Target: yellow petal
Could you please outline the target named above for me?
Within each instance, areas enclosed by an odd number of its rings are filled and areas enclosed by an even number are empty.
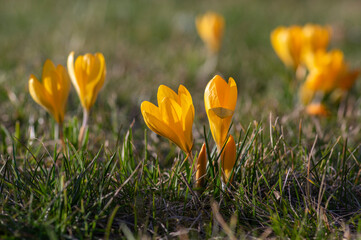
[[[187,107],[191,107],[193,110],[193,116],[194,114],[194,108],[191,95],[190,94],[188,90],[182,85],[180,85],[178,89],[178,93],[179,103],[183,110],[184,108],[187,109],[189,108]]]
[[[106,72],[106,68],[105,59],[102,53],[96,53],[96,55],[95,55],[98,60],[99,64],[99,72],[97,76],[96,77],[96,84],[93,88],[92,95],[92,101],[90,102],[90,106],[89,108],[94,105],[95,102],[98,94],[99,92],[103,86],[105,81]]]
[[[188,110],[183,110],[183,114],[184,116],[182,120],[184,122],[182,123],[185,141],[186,149],[187,147],[187,152],[190,152],[193,146],[193,140],[192,129],[194,117],[194,109],[193,105],[192,105],[188,107]]]
[[[326,108],[324,104],[318,103],[310,103],[306,108],[306,113],[310,115],[312,115],[326,117],[330,115],[330,113],[327,108]]]
[[[42,74],[42,79],[47,78],[45,77],[49,77],[50,73],[56,70],[55,66],[51,60],[47,59],[44,64]]]
[[[68,57],[67,64],[68,71],[70,78],[71,81],[78,95],[79,97],[81,93],[80,87],[78,83],[77,76],[75,75],[74,62],[74,52],[71,52]]]
[[[55,117],[55,113],[51,97],[49,95],[44,87],[37,79],[34,75],[31,75],[29,79],[29,90],[30,94],[35,102],[42,106],[42,107],[50,113]]]
[[[222,149],[224,143],[225,143],[232,118],[232,116],[230,116],[226,118],[221,118],[216,115],[215,112],[210,110],[207,113],[210,126],[212,135],[214,140],[215,141],[219,151]]]
[[[206,146],[204,142],[199,153],[198,160],[197,158],[196,176],[195,178],[197,187],[201,187],[202,186],[204,182],[204,178],[206,174],[207,157],[206,152]]]
[[[170,88],[164,85],[160,85],[158,89],[157,96],[158,105],[164,98],[169,98],[174,100],[178,102],[179,100],[179,98],[177,94]]]
[[[226,183],[229,181],[227,180],[232,180],[233,176],[231,177],[232,170],[234,166],[236,159],[236,147],[234,139],[232,135],[231,134],[226,144],[222,154],[221,156],[222,172],[224,174],[222,174],[224,182]]]
[[[171,125],[175,127],[177,127],[173,125],[179,124],[178,125],[181,123],[182,117],[182,109],[178,103],[173,99],[165,97],[161,102],[158,102],[160,111],[162,116],[162,119],[169,125]]]
[[[141,104],[141,111],[145,122],[148,127],[157,134],[167,138],[173,142],[180,147],[183,151],[187,152],[187,149],[184,143],[180,138],[179,134],[176,132],[174,132],[173,128],[166,123],[161,119],[159,115],[155,115],[153,114],[158,112],[154,109],[156,108],[152,103],[145,101]]]

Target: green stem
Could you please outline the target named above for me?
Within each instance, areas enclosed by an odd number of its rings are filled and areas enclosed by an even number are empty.
[[[86,130],[89,116],[89,113],[87,109],[85,108],[83,108],[83,119],[82,126],[81,126],[78,138],[78,143],[80,147],[83,141],[85,130]]]
[[[63,148],[64,152],[65,150],[65,144],[63,130],[63,123],[58,123],[59,138],[61,142],[61,144]]]

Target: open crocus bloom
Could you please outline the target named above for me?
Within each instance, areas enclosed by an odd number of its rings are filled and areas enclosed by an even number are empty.
[[[223,17],[220,15],[216,13],[212,12],[209,12],[205,14],[196,18],[196,26],[198,33],[200,37],[205,43],[210,51],[214,52],[218,52],[221,46],[222,39],[223,35],[225,22]]]
[[[93,54],[87,54],[78,56],[76,60],[74,66],[74,52],[71,52],[68,57],[67,65],[70,77],[73,85],[76,90],[82,105],[88,112],[95,102],[98,94],[104,83],[106,73],[106,69],[105,60],[103,54],[99,53]]]
[[[224,182],[227,183],[229,179],[231,181],[233,176],[231,176],[232,172],[236,159],[236,147],[234,139],[232,135],[231,134],[228,140],[221,155],[221,159],[222,175]]]
[[[158,107],[147,101],[142,102],[141,106],[141,110],[145,123],[151,130],[160,135],[167,138],[176,144],[186,153],[190,153],[193,145],[192,127],[194,118],[194,108],[191,95],[186,88],[182,85],[179,86],[177,95],[172,89],[162,84],[158,89],[157,97]]]
[[[31,74],[29,81],[29,90],[30,94],[34,100],[36,102],[49,112],[59,124],[63,123],[66,104],[70,89],[70,80],[65,68],[61,64],[55,67],[51,60],[47,60],[44,64],[42,75],[42,82],[39,81],[35,76]]]
[[[233,78],[229,78],[228,84],[224,79],[217,74],[207,85],[205,90],[204,97],[205,107],[208,118],[210,125],[212,135],[216,143],[219,151],[225,142],[230,125],[233,114],[235,110],[237,99],[237,87],[235,82]]]
[[[333,50],[329,52],[321,51],[317,52],[309,58],[308,63],[308,67],[310,72],[306,80],[305,85],[307,88],[313,91],[321,91],[327,93],[337,88],[341,89],[346,91],[350,89],[354,83],[359,73],[358,70],[351,71],[347,64],[344,60],[344,56],[341,50]]]

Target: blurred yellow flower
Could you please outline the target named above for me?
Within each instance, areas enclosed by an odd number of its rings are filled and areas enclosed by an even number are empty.
[[[141,110],[145,123],[151,130],[160,135],[167,138],[176,144],[186,153],[190,153],[193,145],[192,127],[194,118],[194,108],[191,95],[186,88],[182,85],[179,86],[177,95],[172,89],[162,84],[158,89],[157,97],[158,107],[147,101],[142,102],[141,106]]]
[[[49,112],[59,124],[63,123],[66,104],[70,89],[70,80],[65,68],[61,65],[55,66],[51,60],[46,60],[43,67],[42,76],[42,82],[39,81],[35,76],[31,74],[29,81],[29,90],[30,94],[34,100],[36,102]]]
[[[271,36],[271,43],[275,51],[278,56],[283,62],[287,67],[291,67],[296,70],[300,63],[303,43],[303,32],[301,27],[297,26],[285,27],[281,26],[272,31]]]
[[[196,183],[196,187],[202,187],[202,186],[204,182],[204,175],[206,174],[207,156],[206,151],[206,147],[205,143],[204,143],[199,153],[198,159],[197,160],[196,177],[195,176]]]
[[[296,68],[305,61],[304,58],[305,55],[312,54],[319,50],[326,50],[330,38],[331,30],[329,27],[324,27],[319,25],[311,24],[307,24],[303,27],[295,25],[288,27],[279,27],[274,30],[271,34],[271,42],[274,49],[276,53],[286,66]]]
[[[74,52],[71,52],[68,57],[67,65],[69,74],[74,87],[75,88],[80,99],[82,105],[88,112],[95,102],[98,94],[104,83],[106,72],[106,66],[104,57],[101,53],[80,55],[75,61],[75,66],[74,63]]]
[[[220,50],[223,35],[225,22],[223,16],[213,12],[207,12],[207,13],[203,15],[196,18],[196,27],[199,35],[206,45],[211,52],[216,53]]]
[[[320,103],[312,103],[306,106],[306,113],[310,115],[326,117],[330,115],[330,113],[324,104]]]
[[[313,91],[321,91],[325,93],[328,93],[333,90],[338,88],[346,91],[350,89],[358,76],[359,72],[360,71],[356,70],[350,71],[348,65],[344,60],[344,54],[339,50],[333,50],[329,52],[321,51],[316,52],[308,61],[308,67],[310,72],[307,78],[304,86]]]
[[[230,135],[225,146],[223,151],[221,155],[221,159],[222,175],[224,182],[227,183],[229,179],[231,181],[232,181],[233,175],[231,177],[232,172],[236,159],[236,147],[234,139],[232,135]]]
[[[228,131],[231,121],[233,114],[235,110],[237,99],[237,87],[235,82],[233,78],[229,78],[228,84],[224,79],[217,74],[207,85],[205,90],[204,97],[205,107],[208,118],[210,125],[212,135],[217,145],[219,152],[226,140]]]

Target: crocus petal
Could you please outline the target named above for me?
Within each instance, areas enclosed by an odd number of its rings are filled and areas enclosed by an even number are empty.
[[[196,182],[196,187],[202,187],[202,186],[204,182],[204,177],[206,174],[207,157],[206,152],[206,146],[204,142],[199,153],[198,160],[197,158],[196,174],[195,178]]]
[[[45,78],[50,76],[50,73],[56,70],[55,66],[51,60],[47,59],[44,64],[42,74],[42,78]]]
[[[35,76],[31,74],[30,78],[29,79],[29,90],[30,94],[36,103],[37,103],[47,110],[49,112],[54,115],[54,111],[52,102],[51,98],[47,92],[46,91],[43,85],[39,82]]]
[[[97,96],[99,92],[103,86],[105,81],[106,71],[105,59],[102,53],[96,53],[96,57],[98,60],[100,65],[99,68],[99,73],[96,78],[97,83],[94,87],[92,93],[92,101],[90,102],[90,106],[93,106],[96,100]]]
[[[165,98],[169,98],[174,100],[178,102],[179,98],[177,94],[170,88],[164,85],[160,85],[158,89],[157,95],[157,99],[158,103],[163,102],[161,101]]]
[[[183,151],[187,152],[187,149],[180,137],[179,132],[175,132],[173,128],[165,122],[163,120],[160,115],[154,115],[154,113],[160,112],[154,109],[156,108],[152,103],[145,101],[141,104],[141,111],[145,122],[148,127],[157,134],[167,138],[180,147]]]
[[[221,161],[223,177],[224,182],[226,183],[229,181],[227,180],[232,180],[231,174],[236,160],[236,147],[234,139],[232,135],[231,134],[226,144],[221,156]]]
[[[329,111],[324,104],[320,103],[310,103],[306,108],[306,113],[310,115],[326,117],[330,115],[330,113]]]
[[[169,125],[176,125],[181,123],[182,117],[182,109],[178,103],[174,99],[168,98],[162,98],[164,99],[160,102],[158,102],[162,117],[163,120]]]
[[[225,141],[227,137],[229,127],[232,119],[232,115],[226,118],[220,118],[211,108],[207,113],[213,138],[217,145],[219,151],[222,148]]]

